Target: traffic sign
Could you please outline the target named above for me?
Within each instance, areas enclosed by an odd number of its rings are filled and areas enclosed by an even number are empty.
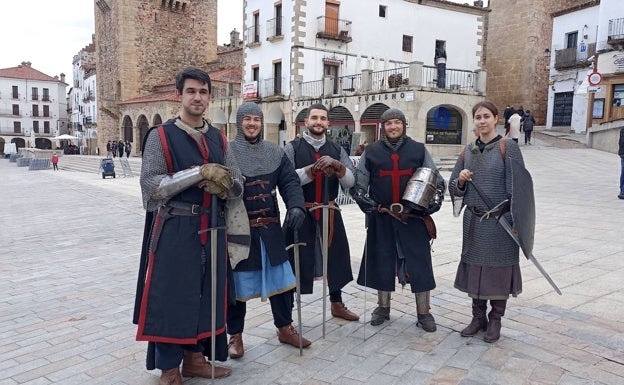
[[[591,86],[595,86],[600,84],[602,80],[602,75],[598,72],[593,72],[588,75],[588,79],[589,83]]]

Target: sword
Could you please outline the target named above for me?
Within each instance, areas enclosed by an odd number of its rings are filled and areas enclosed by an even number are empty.
[[[299,246],[306,246],[306,243],[299,243],[298,230],[293,230],[293,243],[285,248],[286,250],[293,249],[295,268],[296,284],[297,306],[298,325],[299,333],[299,344],[300,356],[302,356],[302,328],[301,305],[301,298],[300,275],[300,263]]]
[[[309,210],[312,211],[318,209],[322,209],[322,250],[323,284],[323,308],[322,315],[323,319],[322,330],[322,335],[325,339],[326,314],[327,306],[327,273],[329,238],[329,209],[341,210],[337,207],[329,205],[329,190],[328,175],[323,175],[323,204],[312,208]]]
[[[211,197],[211,207],[210,212],[211,216],[210,221],[210,226],[211,253],[210,257],[211,275],[211,368],[212,384],[215,384],[215,366],[216,344],[216,311],[217,271],[218,245],[218,234],[219,230],[225,228],[217,226],[217,221],[218,215],[217,211],[218,205],[218,198],[214,193]]]
[[[562,295],[560,290],[549,275],[537,260],[531,252],[529,255],[524,254],[526,258],[531,261],[542,275],[548,282],[550,284],[557,294]],[[510,224],[506,218],[501,214],[498,219],[498,222],[509,235],[513,239],[520,249],[522,249],[519,239],[517,235],[513,230]],[[472,186],[491,211],[495,206],[488,196],[481,190],[479,186],[472,181],[470,181]]]

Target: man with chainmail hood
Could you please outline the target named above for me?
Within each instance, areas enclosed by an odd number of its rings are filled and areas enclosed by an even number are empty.
[[[430,215],[440,209],[445,189],[444,179],[438,173],[436,183],[436,197],[423,212],[412,211],[401,204],[408,180],[421,167],[437,170],[435,163],[423,144],[415,141],[406,135],[406,118],[402,111],[391,107],[381,115],[382,132],[380,140],[368,146],[359,161],[356,172],[356,184],[352,195],[368,219],[366,247],[358,276],[358,284],[378,290],[378,306],[372,314],[371,325],[379,325],[389,318],[391,293],[395,288],[395,276],[398,276],[399,282],[404,285],[409,282],[416,299],[418,325],[428,332],[433,332],[437,329],[434,318],[430,313],[430,290],[436,287],[432,267],[430,241],[435,237],[435,227]]]
[[[227,357],[227,343],[225,329],[225,316],[228,262],[225,231],[219,230],[216,246],[211,243],[210,228],[225,227],[225,208],[227,199],[239,199],[242,192],[241,176],[232,151],[228,150],[225,136],[202,117],[210,101],[211,83],[207,73],[197,68],[186,68],[176,76],[176,93],[182,103],[179,116],[149,130],[143,142],[143,159],[140,180],[144,207],[147,211],[133,322],[138,324],[137,341],[148,341],[147,369],[162,369],[160,385],[183,385],[182,376],[212,378],[213,368],[215,378],[229,376],[231,369],[214,366],[206,361],[205,356],[211,356],[212,344],[211,337],[215,339],[215,354],[212,360],[226,361]],[[215,258],[216,271],[212,271],[211,258]],[[216,279],[216,292],[212,292],[212,281]],[[216,314],[212,314],[213,298],[216,305]],[[211,326],[214,316],[216,327]]]
[[[251,244],[249,257],[234,266],[234,282],[236,290],[236,303],[228,306],[227,328],[230,335],[229,348],[229,358],[241,358],[244,354],[242,335],[246,310],[246,301],[259,297],[263,301],[269,298],[279,341],[299,348],[299,335],[292,324],[293,290],[296,280],[285,249],[284,234],[280,225],[280,218],[276,188],[286,205],[285,227],[297,231],[303,222],[305,216],[303,195],[297,174],[282,149],[275,144],[263,140],[263,114],[260,107],[254,103],[243,103],[237,111],[237,136],[230,144],[245,180],[243,198],[249,219],[251,231]],[[306,348],[312,343],[308,340],[302,337],[302,347]]]
[[[321,104],[313,104],[308,109],[308,114],[305,122],[307,129],[302,138],[297,138],[286,145],[284,151],[294,165],[303,188],[306,208],[310,209],[322,204],[326,199],[329,204],[338,207],[334,201],[338,194],[339,183],[346,191],[354,185],[353,165],[345,151],[337,144],[327,139],[326,133],[329,124],[327,108]],[[359,320],[359,316],[347,309],[342,300],[341,289],[353,279],[351,267],[349,246],[340,210],[329,210],[327,278],[332,316],[351,321]],[[300,232],[300,240],[308,245],[300,249],[300,263],[301,294],[312,294],[314,278],[323,276],[323,270],[321,246],[322,220],[322,210],[318,209],[307,213]],[[287,234],[287,239],[292,240],[292,234]],[[329,195],[323,198],[324,191]]]

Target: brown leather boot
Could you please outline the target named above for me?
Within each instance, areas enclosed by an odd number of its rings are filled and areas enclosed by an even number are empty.
[[[183,385],[183,380],[178,367],[168,370],[163,370],[161,376],[160,380],[159,385]]]
[[[242,333],[238,333],[230,336],[228,347],[228,354],[231,359],[235,359],[243,357],[244,353],[244,348],[242,338]]]
[[[277,331],[278,340],[282,343],[289,344],[299,349],[299,335],[295,328],[290,323],[289,325],[278,328]],[[311,341],[307,340],[308,339],[302,337],[302,348],[306,348],[311,345]]]
[[[359,320],[359,316],[352,312],[341,302],[331,302],[331,312],[332,316],[350,321],[355,321]]]
[[[488,324],[486,316],[487,304],[487,300],[472,299],[472,313],[473,317],[469,325],[463,329],[460,333],[461,336],[466,337],[470,337],[475,335],[481,330],[486,330],[487,324]]]
[[[182,375],[185,377],[200,377],[212,379],[212,367],[210,363],[206,361],[204,355],[200,352],[195,352],[185,351],[182,367]],[[215,366],[215,378],[220,378],[229,376],[231,373],[231,369],[223,367]]]
[[[484,338],[484,341],[491,343],[496,342],[500,337],[501,323],[501,319],[505,312],[506,306],[506,300],[490,300],[490,304],[492,308],[488,316],[489,320]]]

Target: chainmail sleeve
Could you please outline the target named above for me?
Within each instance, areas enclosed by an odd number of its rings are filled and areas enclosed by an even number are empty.
[[[346,168],[345,176],[339,179],[339,181],[343,189],[347,190],[354,186],[355,182],[355,175],[354,170],[353,163],[346,152],[343,148],[341,148],[340,155],[340,161]]]
[[[143,150],[142,165],[140,177],[140,184],[142,193],[143,207],[148,211],[155,211],[162,205],[166,203],[168,199],[159,200],[151,198],[155,195],[161,182],[168,174],[166,161],[163,150],[157,130],[151,130],[145,142],[145,147]]]
[[[355,187],[362,189],[368,193],[369,182],[370,178],[370,174],[366,167],[366,149],[362,154],[360,158],[359,162],[355,171]]]

